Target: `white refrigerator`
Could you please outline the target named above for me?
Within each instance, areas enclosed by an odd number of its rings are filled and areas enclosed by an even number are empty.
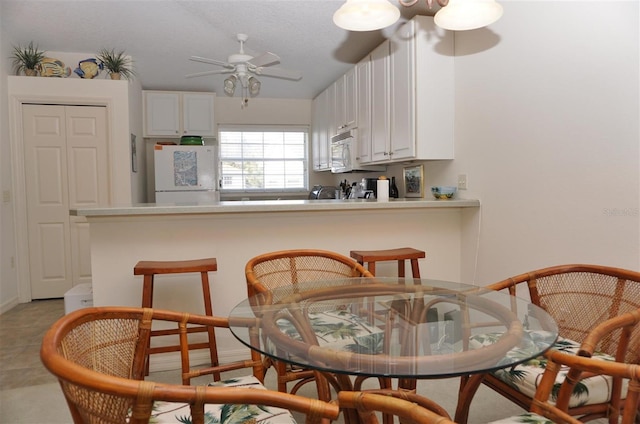
[[[216,150],[214,146],[162,145],[154,145],[155,187],[156,203],[206,203],[219,200]]]

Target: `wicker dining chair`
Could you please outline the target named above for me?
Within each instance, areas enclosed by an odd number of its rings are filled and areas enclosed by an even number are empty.
[[[574,424],[600,417],[607,418],[609,423],[633,424],[640,418],[638,414],[640,403],[640,366],[624,362],[624,358],[631,342],[633,332],[640,327],[640,308],[608,320],[597,326],[586,338],[577,354],[571,354],[554,349],[549,351],[544,355],[546,364],[544,372],[538,386],[530,408],[530,413],[520,415],[497,421],[492,424],[538,423],[549,422]],[[611,392],[611,398],[603,416],[599,413],[583,416],[578,419],[571,414],[569,406],[571,398],[578,393],[583,397],[592,395],[585,390],[587,379],[601,378]],[[596,349],[607,339],[611,333],[620,334],[617,351],[613,361],[594,354]]]
[[[297,283],[343,279],[357,277],[373,277],[373,275],[360,264],[351,258],[332,251],[309,249],[298,249],[271,252],[254,257],[247,262],[245,269],[248,297],[280,287],[289,286],[294,290]],[[285,363],[264,358],[265,369],[273,365],[277,373],[278,385],[278,390],[282,392],[288,392],[287,383],[296,382],[290,392],[295,394],[302,385],[315,380],[315,371],[293,367]],[[320,398],[327,399],[328,395],[326,390],[319,386],[318,388]]]
[[[399,418],[402,424],[454,424],[446,411],[438,404],[426,398],[418,396],[413,393],[394,390],[372,390],[364,392],[358,392],[342,391],[338,393],[338,402],[341,408],[355,410],[362,424],[377,424],[381,421],[375,411],[383,411],[388,414]]]
[[[513,296],[530,297],[532,303],[544,309],[557,321],[560,339],[554,347],[561,350],[575,352],[597,325],[605,321],[640,307],[640,272],[598,265],[570,264],[541,269],[516,276],[488,286],[492,290],[507,290]],[[461,384],[467,394],[460,399],[456,413],[456,422],[466,423],[472,397],[481,382],[528,411],[532,405],[537,380],[544,370],[537,365],[537,360],[514,367],[482,375],[462,377]],[[576,400],[569,407],[568,414],[587,420],[605,416],[610,403],[591,400],[580,402]],[[636,326],[631,333],[623,361],[632,364],[640,364],[640,327]],[[620,329],[603,336],[597,351],[615,358],[620,341]]]
[[[260,382],[262,369],[260,357],[204,369],[191,369],[189,362],[188,340],[189,324],[208,325],[218,328],[228,327],[228,320],[223,318],[141,308],[103,307],[82,309],[60,318],[46,334],[42,343],[41,358],[46,368],[58,378],[72,416],[74,423],[126,423],[135,424],[153,422],[190,422],[198,424],[208,421],[225,422],[225,418],[243,416],[241,423],[251,419],[277,416],[277,423],[295,422],[288,410],[306,414],[306,423],[327,423],[339,416],[338,406],[317,400],[265,389]],[[254,372],[254,376],[236,377],[206,386],[194,386],[183,384],[169,384],[143,380],[145,355],[151,327],[154,322],[170,323],[180,329],[182,376],[183,383],[197,376],[250,367]]]

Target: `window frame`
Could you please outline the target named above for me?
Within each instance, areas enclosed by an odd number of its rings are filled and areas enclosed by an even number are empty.
[[[220,195],[253,195],[276,194],[293,194],[308,193],[309,189],[310,171],[310,126],[302,124],[294,124],[290,125],[282,124],[275,125],[267,124],[219,124],[217,129],[218,151],[218,161],[220,184]],[[267,188],[255,189],[227,189],[223,188],[223,181],[224,177],[223,173],[222,164],[224,159],[222,156],[222,132],[259,132],[263,133],[272,132],[303,132],[305,136],[304,144],[303,175],[304,180],[303,187],[297,188],[286,188],[282,187],[274,189]]]

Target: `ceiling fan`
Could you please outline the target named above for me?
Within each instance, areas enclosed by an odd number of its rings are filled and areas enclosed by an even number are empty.
[[[302,74],[298,71],[280,68],[274,68],[270,66],[280,63],[280,57],[270,51],[255,57],[244,53],[244,43],[248,40],[248,35],[239,33],[236,38],[240,44],[240,52],[230,55],[226,61],[212,59],[196,56],[191,56],[189,60],[220,66],[224,68],[190,74],[186,75],[186,78],[190,78],[218,74],[231,74],[224,82],[224,90],[227,95],[233,96],[237,84],[239,81],[243,91],[243,101],[245,105],[248,101],[247,94],[253,97],[259,93],[261,83],[254,75],[286,79],[296,81],[302,79]]]

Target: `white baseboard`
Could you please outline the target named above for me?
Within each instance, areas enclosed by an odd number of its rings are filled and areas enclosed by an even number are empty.
[[[178,370],[181,368],[180,352],[173,352],[171,353],[156,354],[151,355],[149,368],[150,372]],[[246,349],[238,349],[236,350],[223,351],[219,352],[219,359],[221,363],[236,361],[250,358],[250,352]],[[190,353],[190,363],[192,367],[195,367],[208,364],[210,363],[209,351],[205,349],[201,349]]]
[[[15,297],[7,301],[0,304],[0,315],[10,310],[14,307],[20,303],[18,297]]]

